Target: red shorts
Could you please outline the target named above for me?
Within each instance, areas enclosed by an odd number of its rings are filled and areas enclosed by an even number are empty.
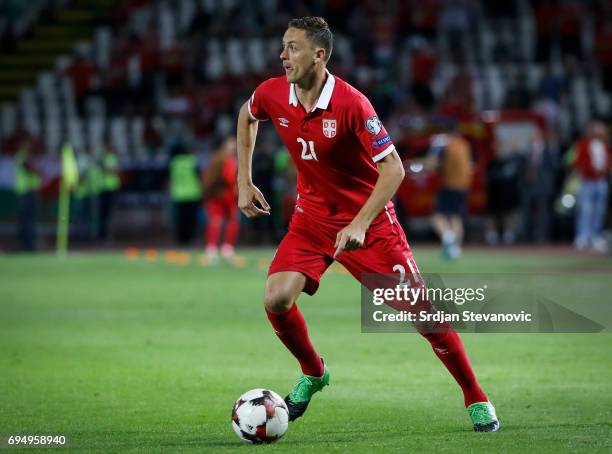
[[[313,295],[318,289],[320,278],[333,261],[334,247],[338,231],[344,227],[327,223],[321,219],[312,217],[296,207],[289,227],[289,231],[279,245],[269,269],[268,275],[284,271],[297,271],[306,276],[307,280],[304,292]],[[398,282],[403,281],[405,276],[418,275],[419,271],[413,259],[412,254],[404,233],[396,218],[392,209],[377,218],[367,231],[364,246],[354,251],[343,251],[337,259],[355,278],[364,284],[363,273],[392,274],[398,275]]]
[[[239,211],[236,203],[233,197],[232,198],[222,197],[207,199],[204,203],[205,208],[209,217],[214,217],[231,218],[239,216]]]

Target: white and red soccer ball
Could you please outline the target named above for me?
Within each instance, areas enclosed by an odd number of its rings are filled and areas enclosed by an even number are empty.
[[[288,409],[283,399],[273,391],[265,389],[254,389],[243,394],[235,403],[232,412],[232,428],[240,439],[245,442],[255,444],[272,443],[278,440],[286,433],[288,426]]]

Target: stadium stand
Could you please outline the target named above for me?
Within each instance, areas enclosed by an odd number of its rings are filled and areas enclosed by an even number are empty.
[[[107,134],[119,156],[121,169],[142,168],[158,169],[166,165],[169,147],[179,139],[190,143],[204,165],[216,139],[232,133],[238,108],[259,81],[279,73],[279,39],[290,17],[309,14],[326,16],[337,36],[330,70],[356,86],[370,98],[398,144],[404,145],[406,155],[419,154],[424,144],[414,147],[413,133],[433,116],[452,117],[466,123],[480,121],[483,112],[512,109],[538,113],[553,133],[559,150],[566,150],[593,118],[609,116],[611,107],[612,29],[612,6],[609,1],[533,0],[490,2],[475,0],[348,1],[308,2],[216,0],[94,0],[39,0],[25,3],[7,0],[0,3],[3,12],[0,28],[3,55],[0,59],[0,140],[2,155],[13,155],[21,135],[36,137],[50,162],[57,158],[61,144],[68,140],[78,152],[87,147],[98,149]]]

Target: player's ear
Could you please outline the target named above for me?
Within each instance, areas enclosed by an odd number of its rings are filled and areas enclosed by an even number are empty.
[[[316,48],[315,51],[315,63],[320,62],[325,63],[326,59],[326,52],[324,48]]]

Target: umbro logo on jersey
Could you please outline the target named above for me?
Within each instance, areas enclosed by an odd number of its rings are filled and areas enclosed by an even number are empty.
[[[288,127],[289,121],[289,120],[283,117],[279,117],[281,118],[278,118],[279,122],[280,125],[284,127]]]
[[[337,123],[335,119],[323,119],[322,122],[323,133],[325,137],[330,138],[331,138],[335,137],[336,133],[336,129]]]

